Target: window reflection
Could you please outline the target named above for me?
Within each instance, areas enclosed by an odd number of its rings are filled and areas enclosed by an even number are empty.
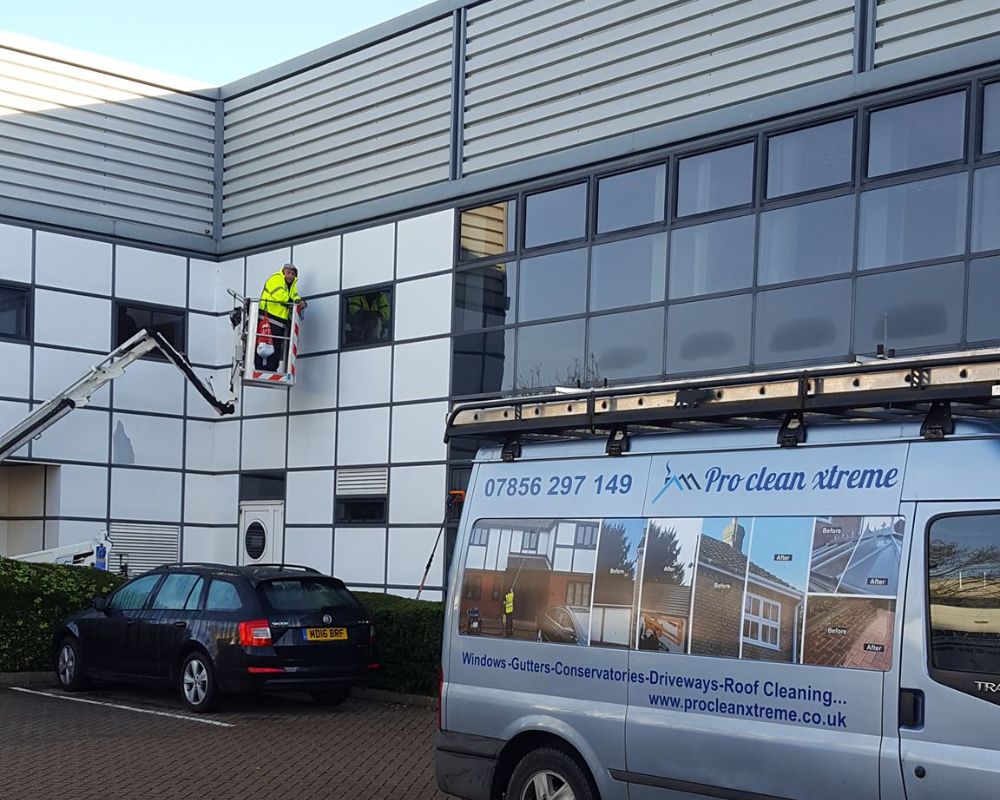
[[[513,388],[514,330],[509,329],[454,337],[453,343],[453,379],[452,391],[453,395],[494,394],[509,391]]]
[[[28,339],[28,319],[29,293],[27,289],[8,287],[0,287],[0,336],[22,339]]]
[[[585,324],[582,319],[543,325],[536,325],[519,328],[517,335],[517,362],[516,383],[517,389],[534,389],[555,386],[578,386],[588,379],[588,371],[584,362],[584,344]]]
[[[853,158],[854,119],[850,118],[770,137],[767,144],[767,197],[772,198],[850,182],[852,177]]]
[[[1000,339],[1000,314],[996,313],[1000,305],[1000,257],[973,260],[970,265],[968,299],[967,340],[972,341],[981,341],[995,339]]]
[[[522,260],[520,264],[520,281],[518,315],[520,322],[584,312],[586,307],[587,287],[587,249],[578,249]]]
[[[959,92],[872,112],[870,116],[868,177],[873,177],[962,159],[964,154],[965,134],[965,92]]]
[[[749,364],[752,299],[750,294],[673,305],[668,309],[666,346],[667,373],[706,372],[744,367]]]
[[[977,252],[1000,249],[1000,166],[978,170],[974,177],[974,193],[972,227],[972,251]]]
[[[758,269],[758,283],[767,284],[834,274],[852,270],[855,196],[849,195],[824,201],[792,206],[761,214]]]
[[[754,146],[752,142],[681,159],[678,165],[677,216],[679,217],[748,204],[752,201],[754,161]]]
[[[598,203],[597,230],[599,234],[664,220],[666,184],[666,165],[659,165],[603,178],[598,181]]]
[[[514,321],[516,269],[514,264],[495,264],[455,273],[455,297],[453,315],[455,332],[503,325]]]
[[[660,376],[662,372],[664,311],[661,307],[638,311],[593,317],[589,322],[589,342],[590,352],[588,363],[591,369],[589,380],[596,383],[605,379],[612,380]]]
[[[666,277],[667,245],[667,233],[628,239],[595,246],[592,250],[591,265],[590,310],[601,310],[661,301],[664,296]]]
[[[508,200],[488,205],[462,211],[460,217],[460,260],[470,260],[482,257],[501,255],[514,250],[514,241],[516,226],[516,200]]]
[[[750,287],[753,277],[754,243],[754,216],[744,216],[675,230],[671,234],[669,277],[669,295],[671,299]]]
[[[984,89],[983,102],[984,102],[982,148],[982,153],[992,153],[1000,151],[1000,82],[987,85]]]
[[[851,283],[848,279],[817,284],[764,291],[757,295],[755,316],[754,357],[755,364],[764,364],[812,359],[829,359],[846,356],[850,347]]]
[[[525,247],[529,248],[583,238],[586,232],[587,184],[583,183],[531,195],[526,198]]]

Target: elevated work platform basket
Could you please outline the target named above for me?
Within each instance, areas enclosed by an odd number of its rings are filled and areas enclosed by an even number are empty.
[[[273,388],[283,388],[295,385],[297,369],[298,343],[301,327],[301,320],[297,306],[290,305],[291,314],[282,331],[276,326],[271,326],[271,319],[260,309],[260,300],[233,295],[237,303],[230,316],[234,326],[235,343],[232,382],[234,386],[238,375],[243,384]]]

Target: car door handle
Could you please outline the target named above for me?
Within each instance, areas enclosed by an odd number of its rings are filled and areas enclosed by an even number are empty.
[[[922,690],[908,689],[901,689],[899,697],[899,727],[904,728],[922,728],[924,723],[924,694]]]
[[[183,621],[176,621],[172,623],[174,627],[178,628],[183,629],[187,627],[187,623]]]
[[[134,619],[127,619],[125,620],[124,621],[125,625],[130,626],[134,625],[137,621]]]

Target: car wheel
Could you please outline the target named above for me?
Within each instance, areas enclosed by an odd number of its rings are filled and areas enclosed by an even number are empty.
[[[518,764],[511,775],[506,794],[507,800],[597,800],[587,776],[576,760],[560,750],[545,748],[528,753]]]
[[[334,689],[321,691],[315,691],[311,693],[312,700],[320,705],[329,706],[338,706],[345,702],[348,698],[351,691],[351,687],[343,687]]]
[[[193,652],[186,657],[180,671],[180,686],[182,698],[187,706],[193,711],[201,713],[210,711],[216,705],[218,692],[211,661],[203,652]]]
[[[79,691],[86,687],[88,680],[82,655],[82,651],[78,640],[71,636],[66,636],[60,643],[57,655],[56,668],[56,675],[61,687],[68,691]]]

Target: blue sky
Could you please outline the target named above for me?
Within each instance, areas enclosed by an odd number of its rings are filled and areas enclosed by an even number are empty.
[[[160,4],[135,0],[40,0],[18,3],[7,0],[0,15],[1,29],[220,86],[426,5],[430,0],[294,0],[290,2],[255,0],[176,0]]]

